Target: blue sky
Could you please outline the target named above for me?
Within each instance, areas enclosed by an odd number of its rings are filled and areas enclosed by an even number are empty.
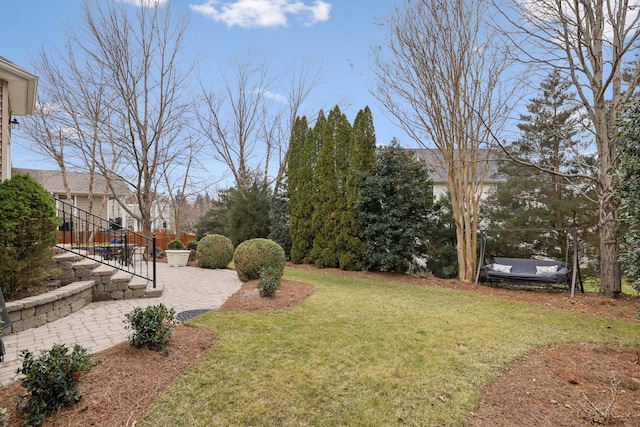
[[[321,82],[308,101],[308,111],[303,112],[314,118],[321,106],[330,109],[337,102],[352,123],[358,110],[368,105],[372,109],[378,144],[386,144],[396,136],[404,146],[415,145],[384,114],[382,107],[368,89],[373,86],[370,53],[372,46],[384,43],[385,32],[377,23],[392,11],[394,0],[172,0],[174,13],[187,14],[190,24],[186,45],[189,56],[199,63],[198,68],[201,74],[218,74],[220,65],[233,55],[244,54],[265,59],[275,73],[292,62],[306,60],[322,67]],[[0,28],[0,39],[7,41],[0,50],[0,55],[30,71],[34,71],[32,64],[40,49],[61,49],[64,38],[64,23],[72,24],[78,21],[80,0],[21,0],[2,3],[3,24]],[[42,162],[38,156],[24,148],[26,144],[18,131],[13,133],[13,167],[54,168],[50,163]]]

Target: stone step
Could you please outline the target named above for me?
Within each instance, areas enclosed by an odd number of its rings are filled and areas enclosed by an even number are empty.
[[[54,261],[61,262],[74,262],[79,260],[83,257],[79,255],[74,253],[64,251],[63,253],[57,254],[53,256]]]
[[[83,258],[73,263],[73,268],[77,270],[80,269],[93,269],[99,266],[100,264],[99,262],[89,258]]]
[[[113,276],[118,270],[108,265],[102,264],[100,264],[92,270],[93,274],[93,276]]]

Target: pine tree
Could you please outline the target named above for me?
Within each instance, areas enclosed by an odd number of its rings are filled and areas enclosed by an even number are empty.
[[[499,165],[499,173],[507,178],[506,182],[498,184],[483,206],[485,218],[489,220],[489,228],[523,229],[579,227],[584,230],[597,224],[597,219],[590,213],[596,211],[584,193],[590,191],[588,182],[575,180],[569,184],[563,177],[542,171],[534,167],[528,167],[506,159]],[[508,146],[507,150],[517,158],[528,159],[535,158],[538,167],[555,172],[575,172],[579,169],[583,169],[590,159],[578,153],[583,143],[579,137],[580,124],[578,114],[580,107],[575,101],[573,93],[568,92],[569,83],[561,78],[557,70],[541,83],[540,96],[531,100],[527,105],[528,114],[521,115],[519,127],[522,136]],[[554,233],[548,237],[538,230],[500,235],[500,241],[494,241],[492,253],[516,256],[544,255],[563,259],[566,249],[566,234],[562,232]]]
[[[346,270],[362,270],[364,266],[363,254],[364,244],[363,228],[359,220],[357,204],[359,199],[361,180],[371,172],[375,159],[376,141],[372,115],[368,106],[359,111],[355,119],[351,135],[348,158],[349,162],[344,190],[345,202],[339,229],[338,240],[341,250],[341,254],[339,260],[340,268]]]

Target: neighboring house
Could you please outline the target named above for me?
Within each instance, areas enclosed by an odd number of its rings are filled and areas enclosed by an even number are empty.
[[[113,196],[103,175],[95,174],[92,191],[93,205],[91,213],[98,216],[135,231],[141,231],[142,227],[140,222],[132,216],[123,208],[118,199],[132,211],[138,213],[139,209],[135,197],[126,183],[119,181],[114,184],[114,189],[118,198]],[[62,173],[58,170],[41,170],[18,168],[12,168],[12,174],[21,173],[29,174],[38,182],[57,200],[67,200],[67,195],[63,184]],[[89,211],[89,187],[90,175],[85,172],[67,172],[67,181],[70,188],[72,205],[85,211]],[[154,196],[155,198],[152,209],[152,231],[163,231],[167,229],[172,229],[170,222],[171,217],[171,205],[167,200],[159,196]]]
[[[38,77],[28,72],[9,61],[5,58],[0,56],[0,182],[11,178],[11,129],[19,124],[15,116],[24,116],[33,114],[35,103]]]
[[[427,166],[431,171],[430,175],[433,181],[434,200],[448,192],[448,181],[446,169],[445,169],[440,152],[436,149],[408,149],[415,153],[417,159],[424,161]],[[486,159],[484,165],[487,169],[483,182],[481,199],[485,199],[491,189],[495,187],[498,183],[506,182],[506,178],[498,173],[498,164],[501,158],[497,155],[491,152],[487,157],[487,150],[482,149],[479,155],[480,158]]]
[[[67,195],[63,183],[62,172],[58,170],[38,170],[34,169],[12,168],[13,174],[20,173],[28,174],[41,184],[55,199],[62,200],[67,200]],[[89,187],[90,177],[89,173],[81,172],[69,172],[67,174],[67,180],[71,194],[71,201],[68,201],[74,206],[83,210],[88,211],[89,207]],[[107,219],[108,207],[115,201],[107,185],[106,179],[101,175],[95,173],[92,191],[93,205],[91,212],[96,215]],[[130,189],[123,183],[116,183],[114,186],[119,197],[125,197],[130,194]]]
[[[152,219],[151,231],[155,232],[173,230],[171,204],[163,197],[156,194],[152,194],[153,201],[151,211],[151,221]],[[109,219],[118,223],[129,229],[138,231],[142,231],[142,226],[141,222],[132,216],[120,205],[114,201],[109,206]],[[139,215],[139,207],[135,195],[130,192],[128,196],[122,199],[128,209]]]

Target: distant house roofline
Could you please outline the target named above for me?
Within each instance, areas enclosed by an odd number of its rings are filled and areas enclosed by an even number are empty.
[[[66,192],[63,183],[61,170],[43,170],[19,168],[12,168],[12,174],[23,173],[31,175],[37,181],[48,191],[55,195],[64,195]],[[89,195],[89,173],[83,172],[67,171],[67,180],[72,195],[85,196]],[[95,173],[92,193],[96,195],[102,195],[106,194],[111,195],[106,178],[102,175]],[[117,195],[123,198],[132,192],[127,185],[121,181],[116,181],[114,185]]]

